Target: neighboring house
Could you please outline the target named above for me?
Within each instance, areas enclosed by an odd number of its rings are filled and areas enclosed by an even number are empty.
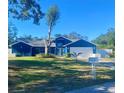
[[[96,45],[88,41],[82,39],[74,41],[71,40],[67,38],[63,37],[59,37],[55,39],[51,45],[50,49],[50,53],[53,54],[60,56],[62,56],[68,53],[72,53],[74,52],[78,53],[81,52],[83,53],[79,56],[83,58],[84,56],[84,58],[87,57],[87,58],[91,55],[95,53],[96,53]],[[28,42],[20,41],[17,42],[12,44],[11,46],[12,50],[12,53],[15,53],[17,57],[18,56],[35,56],[36,54],[45,53],[45,45],[44,40],[40,40],[42,41],[32,41]]]
[[[8,49],[8,54],[12,54],[12,49]]]
[[[111,49],[98,49],[97,48],[96,53],[100,54],[102,58],[106,58],[111,56],[109,55],[113,53],[113,50]]]
[[[16,54],[12,53],[12,49],[9,48],[8,51],[8,57],[15,57],[15,55]]]

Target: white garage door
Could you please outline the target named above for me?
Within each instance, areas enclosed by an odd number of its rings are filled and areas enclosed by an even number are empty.
[[[89,47],[71,47],[70,49],[70,53],[76,52],[77,53],[81,53],[79,52],[83,53],[77,57],[79,58],[89,58],[91,54],[92,56],[93,52],[93,48]]]

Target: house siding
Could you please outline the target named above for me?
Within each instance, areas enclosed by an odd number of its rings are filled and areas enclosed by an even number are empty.
[[[16,56],[31,56],[32,54],[31,53],[32,49],[31,51],[32,46],[29,45],[22,42],[20,42],[18,43],[13,45],[12,48],[12,53],[16,53]]]
[[[32,50],[32,56],[34,56],[38,54],[44,54],[45,52],[45,47],[33,47]],[[55,47],[51,47],[50,49],[50,53],[53,54],[55,54]]]
[[[33,47],[32,50],[32,56],[35,56],[37,54],[44,53],[45,51],[45,47]]]
[[[73,42],[65,38],[61,37],[60,37],[55,39],[56,47],[59,48],[66,44],[71,43],[69,42]]]
[[[77,48],[77,49],[81,47],[84,48],[88,48],[88,47],[92,48],[93,53],[96,53],[96,45],[93,44],[87,41],[83,40],[79,40],[75,42],[70,41],[70,40],[63,37],[58,37],[60,38],[56,38],[54,42],[55,44],[55,46],[50,47],[50,53],[53,54],[57,55],[62,56],[68,53],[70,53],[70,49],[73,47]],[[45,52],[45,47],[43,46],[34,46],[33,44],[29,44],[24,42],[18,42],[12,45],[12,53],[15,53],[17,57],[18,56],[35,56],[37,54],[44,54]]]
[[[86,59],[89,58],[93,53],[93,48],[91,47],[70,47],[70,53],[75,53],[73,52],[78,53],[82,53],[77,57],[80,58]]]
[[[55,53],[56,55],[60,55],[60,56],[65,54],[65,50],[66,51],[63,47],[63,45],[65,45],[71,42],[72,42],[72,41],[63,37],[60,37],[55,39],[56,48],[55,51],[56,49]],[[61,54],[60,52],[61,49]]]
[[[82,40],[79,40],[66,46],[67,47],[92,47],[93,49],[93,53],[96,53],[96,45],[93,44],[87,41],[80,39]]]

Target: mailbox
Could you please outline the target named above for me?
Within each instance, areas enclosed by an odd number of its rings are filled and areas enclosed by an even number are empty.
[[[98,60],[99,62],[98,57],[89,57],[89,61],[88,59],[89,63],[93,63],[91,64],[98,62]]]
[[[95,63],[97,63],[99,61],[98,58],[99,57],[89,57],[89,61],[88,59],[89,63],[90,63],[92,64],[92,68],[91,72],[93,77],[91,78],[94,80],[96,80],[96,74]]]

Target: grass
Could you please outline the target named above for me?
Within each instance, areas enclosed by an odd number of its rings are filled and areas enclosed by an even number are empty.
[[[96,80],[92,80],[92,76],[90,74],[91,70],[91,66],[89,63],[85,62],[81,62],[75,63],[75,61],[71,59],[67,58],[66,59],[62,58],[39,58],[41,59],[34,57],[16,57],[18,58],[13,58],[9,59],[9,93],[63,93],[66,91],[67,91],[84,87],[100,84],[105,82],[109,82],[114,81],[114,71],[113,71],[106,67],[97,67],[97,78]]]

